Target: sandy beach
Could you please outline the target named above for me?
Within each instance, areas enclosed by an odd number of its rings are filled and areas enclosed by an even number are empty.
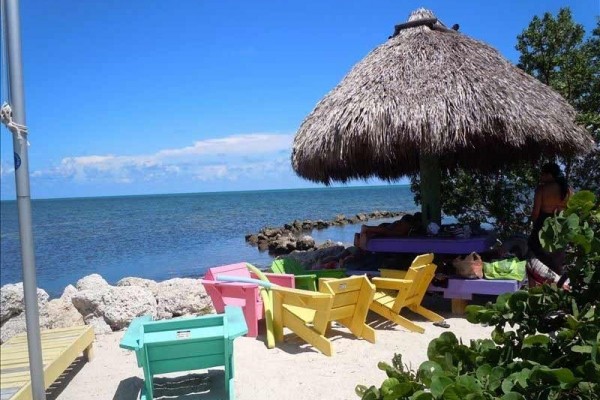
[[[377,344],[354,338],[346,329],[334,327],[331,334],[336,353],[331,357],[325,356],[287,330],[285,341],[272,350],[266,347],[263,334],[256,338],[241,337],[235,341],[235,358],[236,368],[235,387],[237,400],[272,399],[326,399],[337,400],[358,399],[354,391],[356,384],[379,385],[385,378],[385,374],[376,368],[379,361],[391,362],[394,353],[402,354],[404,362],[415,368],[425,360],[428,342],[446,330],[450,330],[467,342],[471,339],[489,337],[491,328],[470,324],[464,318],[451,315],[448,311],[448,304],[441,299],[429,298],[430,306],[443,314],[450,325],[449,329],[437,327],[415,315],[408,314],[426,329],[425,334],[411,333],[397,326],[385,323],[373,315],[368,316],[372,326],[376,328]],[[78,362],[67,376],[50,390],[49,399],[69,400],[90,399],[109,399],[121,400],[136,399],[142,384],[142,370],[137,367],[135,356],[132,352],[120,349],[118,345],[124,332],[117,332],[98,336],[95,343],[95,357],[91,363]],[[157,398],[170,399],[224,399],[222,369],[216,368],[209,370],[200,370],[190,374],[171,375],[157,380]]]

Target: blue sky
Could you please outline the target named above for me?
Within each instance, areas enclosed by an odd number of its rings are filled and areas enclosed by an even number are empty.
[[[412,10],[422,6],[429,8],[448,26],[459,22],[462,32],[491,44],[510,60],[517,62],[516,37],[534,16],[569,5],[577,21],[590,31],[600,13],[598,0],[557,1],[553,0],[466,1],[428,0],[381,1],[302,0],[276,1],[131,1],[21,0],[21,16],[31,179],[32,198],[41,198],[308,187],[312,184],[295,176],[289,162],[291,142],[297,128],[319,99],[338,83],[353,65],[392,33],[394,25],[405,21]],[[11,136],[3,129],[0,138],[0,198],[15,199]]]

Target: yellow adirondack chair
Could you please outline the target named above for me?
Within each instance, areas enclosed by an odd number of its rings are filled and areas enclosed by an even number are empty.
[[[272,287],[274,307],[274,329],[276,341],[283,341],[283,328],[287,327],[304,340],[309,343],[328,356],[333,355],[333,347],[331,342],[326,338],[325,333],[331,326],[331,322],[335,321],[347,327],[355,336],[366,339],[371,343],[375,343],[375,331],[365,323],[366,317],[375,292],[375,286],[364,276],[355,276],[347,278],[324,280],[320,282],[320,291],[318,292],[280,287]]]
[[[416,257],[408,271],[404,275],[403,279],[386,277],[394,274],[387,271],[382,271],[382,278],[373,278],[372,281],[376,287],[376,292],[372,303],[370,309],[385,318],[412,331],[422,333],[425,329],[400,315],[401,310],[406,308],[434,322],[444,321],[443,317],[432,311],[425,308],[421,304],[427,289],[434,276],[437,267],[433,262],[433,254],[424,254]]]

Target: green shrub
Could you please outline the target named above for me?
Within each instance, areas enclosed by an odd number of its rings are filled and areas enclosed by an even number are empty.
[[[548,250],[566,250],[571,291],[566,291],[553,285],[545,285],[499,296],[496,301],[485,306],[467,306],[468,322],[486,324],[494,327],[490,339],[471,340],[468,346],[447,331],[429,343],[427,353],[428,359],[415,372],[402,366],[400,355],[395,356],[392,365],[380,362],[379,367],[389,376],[380,387],[356,386],[356,392],[361,399],[377,400],[411,399],[415,400],[438,399],[505,399],[600,399],[600,258],[600,210],[595,195],[588,191],[580,191],[570,199],[566,210],[547,220],[540,234],[542,245]]]

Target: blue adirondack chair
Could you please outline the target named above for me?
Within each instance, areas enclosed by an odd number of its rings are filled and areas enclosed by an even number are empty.
[[[145,316],[134,319],[120,342],[120,347],[126,349],[134,351],[136,355],[138,366],[143,368],[145,382],[141,392],[140,399],[149,400],[154,398],[153,383],[153,375],[209,368],[223,365],[225,370],[225,389],[229,399],[234,399],[235,394],[233,383],[234,372],[233,355],[233,339],[247,333],[247,327],[241,307],[226,306],[224,314],[210,315],[192,318],[180,318],[169,320],[153,321],[151,316]]]

